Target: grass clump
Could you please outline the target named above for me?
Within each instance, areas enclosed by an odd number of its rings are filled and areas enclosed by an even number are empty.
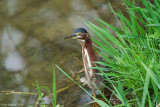
[[[111,8],[116,18],[121,20],[117,21],[120,22],[120,28],[117,28],[99,19],[97,19],[99,26],[89,22],[85,22],[88,27],[93,31],[96,36],[91,38],[96,45],[95,46],[98,50],[97,52],[100,54],[104,61],[100,61],[94,62],[101,65],[109,67],[109,73],[103,73],[105,67],[96,67],[95,69],[102,71],[102,75],[106,77],[110,76],[112,78],[108,78],[114,89],[115,94],[121,101],[124,106],[130,105],[141,106],[141,107],[148,106],[154,106],[160,103],[160,90],[159,92],[160,86],[160,44],[159,46],[160,40],[160,0],[155,0],[153,4],[145,0],[141,0],[143,7],[135,6],[135,1],[123,0],[127,8],[129,18],[126,18],[121,11],[116,12]],[[133,90],[129,92],[132,97],[132,101],[127,98],[125,90],[122,88]],[[113,36],[108,30],[109,27],[111,29],[115,32],[116,36]]]
[[[56,84],[56,79],[55,66],[53,69],[53,93],[51,93],[50,89],[46,86],[42,86],[40,87],[37,81],[36,82],[36,86],[39,93],[39,98],[38,96],[37,102],[35,106],[37,106],[41,100],[42,106],[43,107],[47,106],[49,105],[45,105],[43,101],[43,97],[44,93],[41,92],[41,88],[43,88],[46,90],[47,90],[47,91],[49,94],[49,98],[51,99],[52,105],[54,107],[59,107],[61,106],[57,105],[57,97]]]

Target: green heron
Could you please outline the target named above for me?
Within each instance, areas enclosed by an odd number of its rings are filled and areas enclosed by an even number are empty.
[[[64,39],[75,38],[73,39],[78,39],[80,43],[82,48],[81,47],[82,53],[83,62],[85,74],[85,81],[92,90],[94,93],[95,98],[96,96],[95,90],[96,90],[95,84],[101,91],[104,87],[100,84],[103,82],[103,79],[101,75],[99,75],[95,74],[100,72],[99,71],[95,69],[90,68],[93,67],[95,67],[95,64],[92,62],[97,61],[97,57],[96,59],[92,46],[92,40],[91,40],[89,35],[87,31],[83,28],[78,28],[74,30],[73,34],[69,36],[64,38]]]

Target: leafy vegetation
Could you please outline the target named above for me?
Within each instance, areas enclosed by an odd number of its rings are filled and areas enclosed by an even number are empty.
[[[121,11],[116,12],[111,8],[113,12],[117,19],[119,18],[121,20],[117,20],[120,24],[120,28],[117,28],[97,18],[98,26],[90,22],[85,22],[88,27],[95,33],[96,37],[90,38],[95,42],[95,46],[98,50],[97,52],[100,54],[104,61],[98,61],[94,63],[109,67],[108,69],[109,73],[103,73],[105,68],[99,67],[93,68],[102,71],[102,73],[112,85],[115,91],[115,95],[121,100],[122,104],[126,106],[130,105],[143,106],[141,107],[148,106],[154,106],[160,102],[160,91],[159,93],[160,85],[160,61],[159,63],[160,55],[159,53],[160,51],[159,43],[160,39],[160,2],[157,0],[152,4],[148,1],[142,0],[144,7],[136,7],[134,1],[123,0],[127,8],[129,17],[127,19]],[[132,97],[132,99],[128,99],[125,90],[123,88],[130,90],[130,94]],[[115,32],[116,36],[114,36],[109,32],[108,28],[112,29]],[[107,77],[110,76],[110,78]]]

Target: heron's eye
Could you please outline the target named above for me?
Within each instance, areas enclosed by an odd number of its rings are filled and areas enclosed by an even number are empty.
[[[76,33],[76,35],[82,35],[82,33]]]

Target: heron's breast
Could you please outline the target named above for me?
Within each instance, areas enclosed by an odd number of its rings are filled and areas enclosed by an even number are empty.
[[[88,67],[94,67],[92,65],[92,61],[89,53],[87,49],[85,48],[83,49],[82,50],[82,54],[84,67],[85,71],[86,77],[88,77],[92,78],[94,76],[93,71],[93,69]]]

